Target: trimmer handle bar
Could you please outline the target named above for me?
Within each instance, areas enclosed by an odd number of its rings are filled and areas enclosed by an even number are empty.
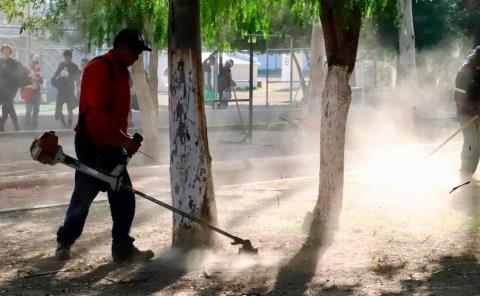
[[[58,138],[55,133],[52,131],[43,134],[40,138],[34,140],[30,148],[30,152],[33,159],[45,164],[54,165],[58,163],[61,163],[104,182],[106,182],[113,191],[119,191],[122,187],[123,175],[126,165],[117,165],[112,172],[109,173],[94,169],[82,163],[78,160],[65,154],[63,151],[62,146],[58,145]]]

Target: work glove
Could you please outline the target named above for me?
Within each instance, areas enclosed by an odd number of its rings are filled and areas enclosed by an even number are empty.
[[[131,136],[124,134],[125,137],[123,145],[127,153],[128,157],[132,157],[139,149],[141,146],[141,142],[143,141],[143,137],[138,133],[136,133],[132,136]]]

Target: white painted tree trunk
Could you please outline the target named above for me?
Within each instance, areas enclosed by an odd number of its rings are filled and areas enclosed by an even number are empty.
[[[170,145],[171,151],[170,169],[171,179],[171,189],[173,206],[192,214],[207,222],[215,222],[216,213],[211,166],[211,158],[209,153],[204,105],[202,95],[202,81],[197,73],[201,71],[201,67],[195,68],[192,59],[192,53],[187,51],[177,51],[169,54],[169,83],[170,87],[169,106]],[[209,235],[197,224],[174,213],[173,220],[173,246],[194,245],[200,242],[209,243]],[[201,61],[196,63],[201,66]]]
[[[208,144],[207,126],[205,112],[203,94],[203,76],[201,56],[200,25],[200,0],[169,0],[169,37],[168,58],[169,80],[169,117],[170,147],[171,151],[170,160],[171,191],[173,206],[191,214],[209,223],[216,223],[216,210],[210,154]],[[192,247],[207,246],[213,244],[211,231],[175,213],[173,217],[172,245],[176,247]]]
[[[144,68],[143,61],[143,55],[140,55],[139,59],[132,65],[132,74],[133,86],[136,92],[141,116],[141,123],[144,139],[141,150],[147,154],[155,158],[154,161],[159,159],[159,135],[157,123],[157,114],[155,110],[154,98],[153,98]],[[152,161],[146,158],[145,158],[146,163]]]
[[[323,95],[321,107],[321,123],[320,162],[319,197],[314,209],[312,228],[315,236],[322,237],[328,231],[335,229],[338,225],[342,205],[344,174],[344,157],[346,125],[351,98],[351,90],[349,84],[350,73],[348,73],[348,66],[334,66],[328,70]]]
[[[314,24],[312,28],[311,42],[311,46],[310,79],[308,91],[308,101],[307,106],[308,112],[318,111],[321,103],[322,94],[325,82],[325,66],[324,62],[325,58],[325,46],[323,32],[321,24]]]
[[[401,23],[399,29],[399,49],[400,53],[399,58],[397,80],[400,84],[405,83],[416,83],[417,79],[416,58],[415,37],[413,19],[412,0],[398,0]]]

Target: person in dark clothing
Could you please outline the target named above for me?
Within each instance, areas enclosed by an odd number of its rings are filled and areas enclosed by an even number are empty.
[[[204,86],[206,90],[213,90],[212,81],[212,68],[215,64],[215,58],[212,56],[207,59],[206,59],[202,65],[202,66],[204,73],[204,79],[205,81]]]
[[[457,110],[457,118],[462,125],[476,115],[480,115],[480,46],[474,49],[468,56],[466,60],[457,73],[455,84],[455,99]],[[461,177],[465,179],[470,179],[476,170],[480,157],[480,120],[477,120],[463,130],[464,141],[461,156]]]
[[[220,68],[218,79],[218,89],[220,97],[221,102],[218,103],[219,109],[223,109],[227,108],[228,104],[228,100],[232,98],[231,92],[232,88],[236,85],[232,78],[231,67],[232,69],[234,62],[230,59],[225,62],[224,66]]]
[[[68,113],[68,128],[72,128],[73,116],[73,111],[77,105],[77,99],[75,95],[75,82],[78,88],[80,77],[80,69],[76,64],[72,62],[72,50],[65,50],[63,53],[64,61],[60,63],[51,80],[51,84],[58,90],[57,95],[55,115],[55,119],[61,121],[63,129],[67,127],[67,124],[63,112],[63,105],[66,104]]]
[[[132,29],[124,29],[115,37],[113,49],[104,55],[93,59],[84,70],[82,81],[78,123],[76,127],[75,148],[79,161],[91,167],[104,171],[109,172],[119,164],[126,164],[128,158],[138,151],[141,144],[127,134],[128,116],[130,108],[129,73],[128,68],[137,60],[140,53],[145,50],[152,51],[145,44],[139,32]],[[63,225],[58,230],[56,255],[59,260],[66,260],[71,258],[70,248],[81,234],[92,202],[100,191],[107,191],[113,224],[112,233],[112,256],[115,261],[143,261],[151,259],[154,255],[151,250],[141,251],[134,246],[133,239],[129,234],[135,212],[135,197],[133,193],[124,189],[117,191],[111,190],[106,184],[78,171],[75,175],[75,186]],[[123,173],[123,183],[131,186],[131,182],[126,168]]]
[[[11,57],[13,52],[10,46],[4,44],[0,49],[2,56],[0,59],[0,103],[2,106],[2,116],[0,120],[0,131],[5,131],[4,126],[9,116],[10,116],[14,126],[15,132],[20,130],[17,117],[14,106],[14,101],[18,88],[29,83],[29,80],[26,72],[22,65]]]
[[[80,62],[79,84],[78,84],[80,87],[82,79],[82,78],[84,71],[90,60],[87,58],[82,58]],[[79,86],[77,89],[77,97],[80,98],[80,88]]]

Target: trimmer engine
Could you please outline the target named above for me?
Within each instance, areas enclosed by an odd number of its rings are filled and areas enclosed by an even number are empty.
[[[61,146],[58,145],[58,138],[56,134],[52,131],[45,133],[39,138],[34,140],[31,145],[30,150],[31,155],[33,159],[38,161],[44,164],[54,165],[60,162],[61,164],[64,160],[64,154]]]

